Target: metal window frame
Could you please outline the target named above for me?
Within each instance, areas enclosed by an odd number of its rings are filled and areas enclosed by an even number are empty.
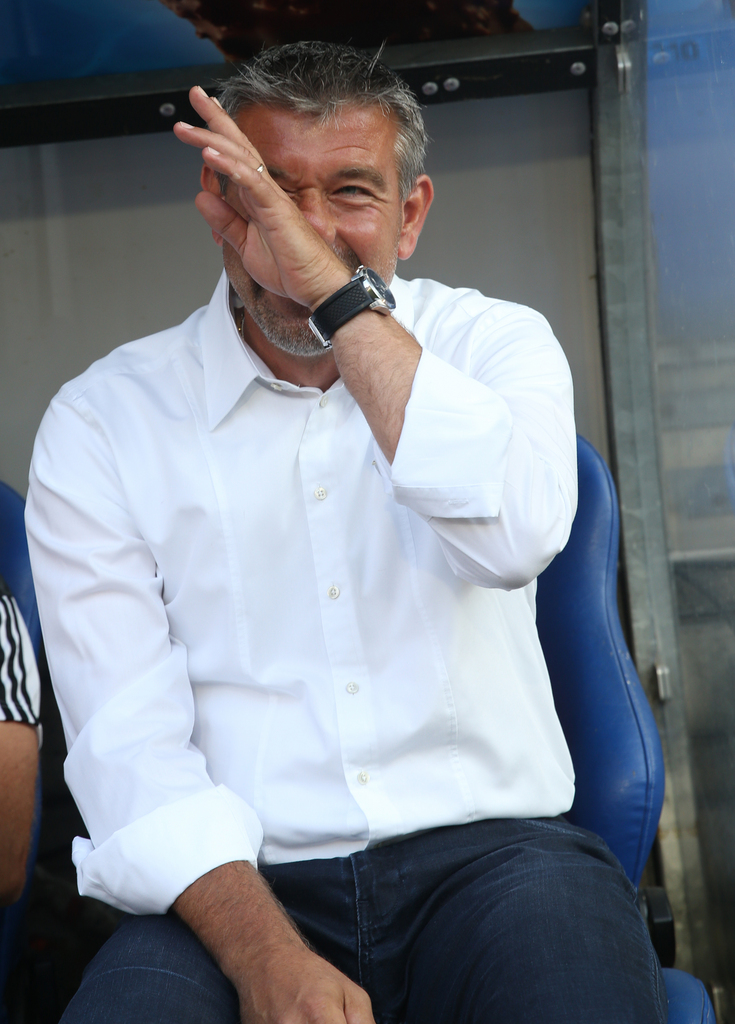
[[[188,101],[188,90],[196,83],[208,88],[236,72],[232,65],[223,63],[153,71],[0,86],[0,146],[17,146],[169,131],[175,119],[199,122]],[[595,84],[596,54],[592,30],[579,27],[391,47],[384,51],[385,62],[402,74],[424,104],[569,89],[590,88]]]
[[[655,380],[652,345],[650,285],[652,261],[645,156],[646,129],[645,106],[646,56],[645,32],[631,31],[599,44],[597,86],[593,94],[593,142],[601,335],[605,365],[610,446],[620,502],[624,594],[635,664],[655,713],[664,751],[667,785],[659,832],[660,865],[673,910],[676,928],[677,966],[709,981],[716,976],[707,918],[705,886],[697,830],[697,817],[679,650],[677,609],[667,543],[659,463]],[[618,0],[621,22],[641,26],[645,0]]]

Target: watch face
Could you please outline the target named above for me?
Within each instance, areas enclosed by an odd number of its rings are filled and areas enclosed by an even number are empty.
[[[363,268],[362,278],[364,287],[368,293],[373,295],[375,299],[391,309],[395,309],[395,300],[393,294],[379,275],[371,269],[367,268]]]

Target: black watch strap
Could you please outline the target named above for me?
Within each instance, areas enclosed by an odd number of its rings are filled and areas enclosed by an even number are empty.
[[[376,273],[361,266],[351,280],[320,304],[308,320],[311,329],[326,349],[331,348],[331,337],[341,326],[366,309],[371,308],[388,315],[395,306],[395,301],[390,291],[382,280]]]
[[[324,340],[329,341],[334,333],[345,323],[365,309],[369,308],[373,300],[366,292],[361,280],[352,280],[334,293],[317,308],[312,315],[311,319]]]

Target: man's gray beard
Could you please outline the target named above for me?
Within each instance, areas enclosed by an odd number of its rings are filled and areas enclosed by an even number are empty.
[[[282,313],[269,305],[266,290],[245,274],[234,251],[225,243],[223,250],[224,264],[231,284],[255,324],[274,347],[290,355],[309,357],[321,356],[327,351],[311,330],[308,323],[308,310],[304,309],[304,317],[292,316]],[[355,273],[361,261],[350,247],[334,247],[335,253],[351,274]],[[233,262],[228,267],[228,258]]]
[[[266,292],[258,286],[254,286],[257,290],[246,307],[251,318],[273,346],[287,354],[305,357],[323,355],[325,350],[321,343],[313,333],[308,323],[308,309],[303,320],[285,316],[271,307],[263,300]]]

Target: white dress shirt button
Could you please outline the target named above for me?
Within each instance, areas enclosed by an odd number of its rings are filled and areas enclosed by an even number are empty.
[[[326,489],[320,486],[315,489],[314,493],[315,497],[319,500],[323,500],[327,497],[327,493]]]
[[[340,589],[336,585],[332,585],[327,591],[328,595],[331,599],[335,600],[339,597],[340,593]]]
[[[319,402],[319,404],[321,408],[325,408],[327,405],[329,400],[327,395],[323,395]]]
[[[364,771],[360,771],[357,776],[358,781],[361,785],[365,785],[369,782],[370,778],[369,772]]]
[[[280,391],[284,390],[283,389],[281,385],[277,383],[273,382],[270,385],[273,390]]]
[[[354,682],[349,682],[346,686],[347,692],[351,694],[356,694],[359,690],[359,685]]]

